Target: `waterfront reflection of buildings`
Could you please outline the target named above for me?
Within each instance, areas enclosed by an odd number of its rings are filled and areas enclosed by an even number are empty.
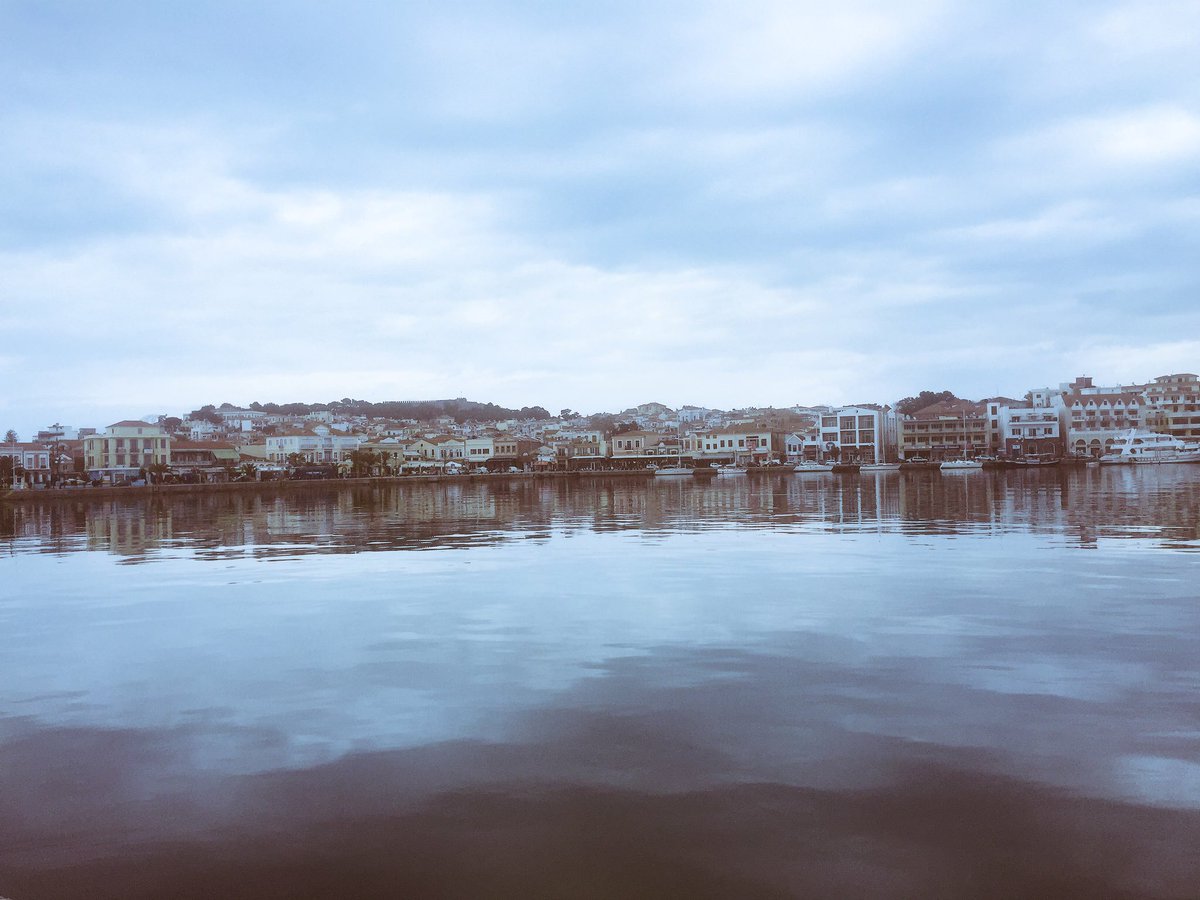
[[[937,472],[802,476],[781,473],[768,476],[669,481],[640,478],[520,479],[486,482],[355,485],[272,494],[225,493],[86,502],[0,504],[0,541],[20,551],[67,552],[82,549],[105,551],[135,561],[165,552],[189,552],[204,558],[464,547],[558,533],[638,530],[651,534],[745,527],[805,530],[988,534],[1016,530],[1059,533],[1083,547],[1105,538],[1153,537],[1178,543],[1200,540],[1200,467],[1137,468],[1115,467],[943,475]]]

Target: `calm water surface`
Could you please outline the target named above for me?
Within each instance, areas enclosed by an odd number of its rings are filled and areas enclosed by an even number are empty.
[[[506,897],[1200,897],[1200,467],[1130,470],[736,478],[704,483],[614,479],[404,485],[146,501],[0,505],[0,897],[37,898]]]

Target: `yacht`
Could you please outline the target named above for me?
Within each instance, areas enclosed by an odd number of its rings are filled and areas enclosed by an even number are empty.
[[[1115,440],[1100,460],[1101,465],[1126,464],[1200,463],[1200,445],[1186,443],[1180,439],[1172,436],[1142,430],[1132,429]]]
[[[833,465],[829,463],[823,463],[812,461],[803,461],[794,467],[794,472],[802,474],[812,474],[829,473],[833,471]]]
[[[715,467],[715,471],[718,476],[731,476],[746,475],[747,471],[746,467],[733,464],[723,464]]]
[[[900,463],[890,463],[882,462],[880,463],[865,463],[860,465],[860,471],[864,473],[869,472],[884,472],[899,471],[900,467]]]
[[[668,477],[691,476],[694,474],[694,469],[690,467],[678,465],[672,466],[665,466],[654,469],[654,477]]]
[[[981,460],[969,459],[955,459],[941,462],[939,467],[941,471],[967,471],[982,470],[984,465]]]

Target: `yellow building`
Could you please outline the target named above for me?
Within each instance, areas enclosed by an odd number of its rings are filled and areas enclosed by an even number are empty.
[[[141,477],[147,467],[156,464],[171,465],[171,438],[160,426],[137,420],[126,420],[108,426],[104,433],[84,437],[83,444],[86,471],[91,479],[112,482],[126,481]]]

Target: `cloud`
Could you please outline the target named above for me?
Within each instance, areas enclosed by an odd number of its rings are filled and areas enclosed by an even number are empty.
[[[1175,105],[1156,105],[1093,116],[1073,117],[1006,142],[1001,152],[1027,166],[1040,163],[1056,174],[1079,172],[1093,176],[1118,172],[1124,177],[1157,176],[1178,166],[1195,163],[1200,157],[1200,116]]]
[[[0,401],[22,430],[124,398],[133,413],[221,400],[470,395],[515,405],[618,408],[647,398],[730,405],[827,399],[886,400],[933,385],[968,394],[1011,393],[1113,363],[1106,340],[1120,333],[1121,348],[1160,345],[1162,333],[1200,328],[1195,300],[1200,147],[1199,62],[1185,51],[1196,13],[1187,3],[1072,5],[1014,13],[1003,4],[784,4],[767,0],[737,7],[624,4],[564,9],[490,4],[382,11],[352,4],[333,16],[311,9],[204,7],[188,14],[117,3],[100,15],[74,9],[78,27],[62,32],[63,7],[11,12],[0,67],[15,87],[0,115],[0,307],[10,371],[24,372],[52,346],[58,364]],[[1037,341],[1014,324],[1037,323]]]
[[[911,3],[904,6],[874,2],[855,2],[832,5],[801,4],[761,0],[732,7],[721,4],[705,4],[675,32],[674,66],[665,84],[693,101],[778,100],[807,91],[821,91],[843,86],[847,79],[869,75],[892,64],[914,45],[933,21],[940,3]]]

